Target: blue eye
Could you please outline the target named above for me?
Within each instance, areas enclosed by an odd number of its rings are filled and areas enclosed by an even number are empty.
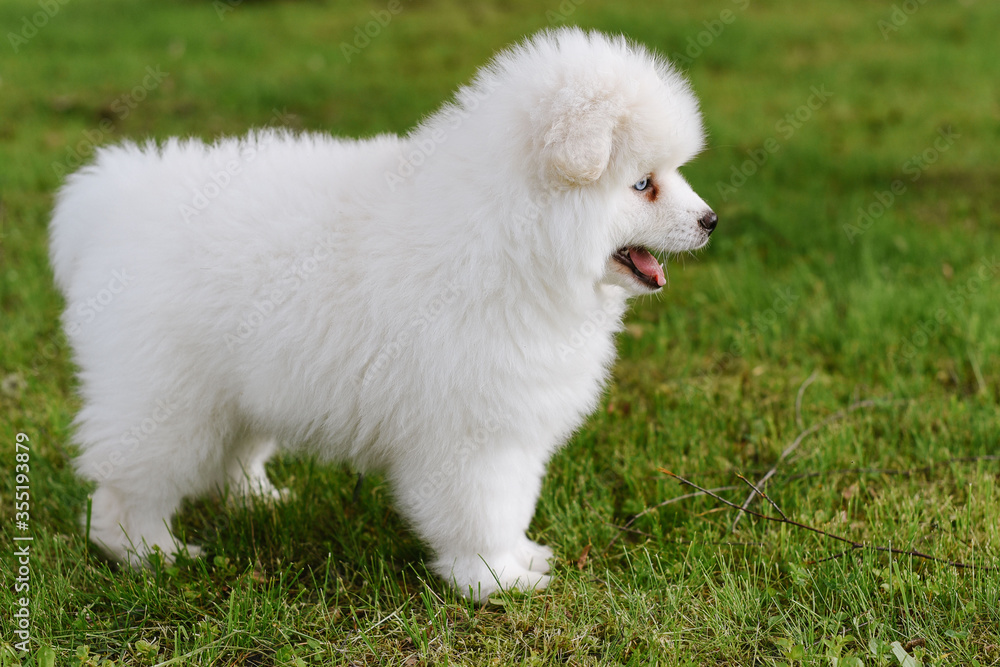
[[[638,191],[644,191],[649,185],[651,177],[647,176],[642,179],[633,185],[633,188]]]

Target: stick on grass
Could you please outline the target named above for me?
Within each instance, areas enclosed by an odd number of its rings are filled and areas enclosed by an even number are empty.
[[[800,433],[785,449],[780,455],[778,460],[756,484],[751,485],[752,490],[740,508],[745,512],[759,493],[758,489],[762,488],[776,472],[785,459],[797,449],[805,438],[826,426],[843,418],[853,412],[860,409],[884,405],[886,401],[880,400],[866,400],[852,403],[846,408],[834,413]],[[730,530],[735,531],[738,524],[743,515],[741,511],[734,520]],[[803,382],[803,387],[808,386]]]
[[[969,569],[983,571],[1000,571],[1000,566],[978,565],[945,559],[913,550],[907,550],[863,543],[805,524],[788,519],[782,512],[780,517],[768,515],[736,504],[720,496],[712,490],[704,489],[696,484],[660,467],[659,471],[696,490],[702,495],[708,495],[717,501],[738,511],[761,519],[787,525],[818,534],[824,537],[848,544],[851,547],[833,556],[807,563],[814,564],[838,558],[852,551],[864,549],[914,557],[944,564],[961,569]]]

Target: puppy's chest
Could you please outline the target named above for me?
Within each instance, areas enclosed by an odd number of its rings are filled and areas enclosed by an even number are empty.
[[[599,391],[616,356],[615,335],[621,328],[621,309],[613,303],[588,310],[561,329],[540,351],[540,358],[535,360],[535,369],[546,377],[538,377],[540,384],[552,383],[569,385],[572,390],[587,393]]]
[[[559,332],[556,348],[556,357],[564,362],[587,365],[591,363],[603,366],[612,363],[615,355],[615,334],[622,329],[622,319],[625,307],[624,301],[611,295],[603,295],[603,298],[596,300],[587,307],[573,313],[571,317],[567,317],[566,324]]]
[[[526,423],[543,422],[556,434],[555,439],[560,441],[580,423],[597,405],[616,355],[615,334],[620,325],[616,316],[606,313],[603,317],[597,316],[581,319],[572,326],[560,331],[559,335],[534,348],[535,354],[530,355],[520,383],[519,397],[510,399],[526,411],[523,418]]]

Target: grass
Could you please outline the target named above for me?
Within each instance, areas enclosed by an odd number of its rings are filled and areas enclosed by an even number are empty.
[[[644,513],[624,534],[617,528],[648,508],[691,491],[658,470],[669,469],[704,487],[733,486],[739,471],[754,479],[773,465],[798,433],[860,399],[880,401],[818,430],[779,469],[767,493],[792,519],[858,540],[985,566],[1000,564],[1000,416],[1000,223],[1000,92],[996,76],[1000,7],[995,3],[876,3],[848,0],[790,6],[740,1],[483,3],[411,0],[347,63],[342,46],[387,3],[269,2],[215,3],[187,1],[76,0],[63,4],[24,44],[0,43],[0,292],[4,334],[0,341],[0,439],[3,443],[3,608],[15,610],[14,443],[17,432],[30,437],[32,651],[16,652],[13,611],[0,617],[0,665],[624,664],[701,665],[1000,665],[1000,573],[863,550],[817,564],[843,546],[814,534],[745,517],[732,533],[733,511],[700,496]],[[178,527],[209,556],[142,573],[116,571],[90,551],[76,523],[90,489],[72,474],[69,425],[78,403],[44,245],[54,189],[94,142],[179,134],[212,137],[270,123],[357,136],[405,129],[430,112],[498,48],[555,21],[620,32],[683,60],[703,106],[710,146],[684,173],[719,213],[721,225],[708,251],[671,262],[669,288],[662,297],[636,303],[619,343],[621,356],[602,406],[551,463],[531,533],[559,556],[554,586],[536,596],[502,596],[482,610],[454,597],[422,564],[427,554],[398,518],[384,480],[368,477],[355,498],[352,471],[289,458],[274,462],[271,477],[297,495],[283,506],[236,509],[212,499],[195,502],[180,515]],[[0,4],[2,34],[19,33],[45,3],[11,0]],[[740,503],[746,489],[720,492]]]

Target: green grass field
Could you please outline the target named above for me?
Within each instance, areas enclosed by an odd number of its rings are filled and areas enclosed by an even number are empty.
[[[1000,4],[988,1],[769,3],[746,0],[649,2],[495,0],[470,6],[454,1],[400,0],[398,14],[387,14],[390,3],[139,0],[5,0],[0,5],[0,280],[1,522],[0,665],[648,665],[1000,665],[1000,256]],[[456,598],[423,564],[426,552],[397,516],[385,481],[369,476],[355,497],[353,471],[288,457],[273,464],[272,478],[297,496],[286,504],[237,509],[213,498],[192,503],[179,518],[179,528],[209,556],[146,572],[116,571],[89,549],[77,524],[90,488],[73,475],[70,422],[79,404],[46,253],[46,228],[55,188],[97,145],[127,138],[233,134],[268,123],[355,136],[405,130],[436,107],[498,49],[526,34],[557,23],[626,33],[681,62],[702,102],[710,142],[684,174],[721,217],[712,245],[697,256],[671,259],[669,290],[635,304],[619,342],[620,360],[602,406],[551,463],[531,533],[558,553],[554,584],[535,596],[500,596],[482,609]],[[704,495],[658,505],[692,492],[660,469],[665,468],[740,504],[749,491],[736,474],[757,480],[778,463],[767,495],[790,519],[864,544],[925,553],[972,569],[864,547],[826,561],[850,546],[805,529],[745,516]],[[15,529],[16,434],[29,437],[29,531]],[[31,535],[28,592],[17,591],[19,536]],[[18,612],[29,599],[30,651],[18,651]],[[782,451],[813,425],[788,458]],[[753,510],[778,514],[759,500]]]

